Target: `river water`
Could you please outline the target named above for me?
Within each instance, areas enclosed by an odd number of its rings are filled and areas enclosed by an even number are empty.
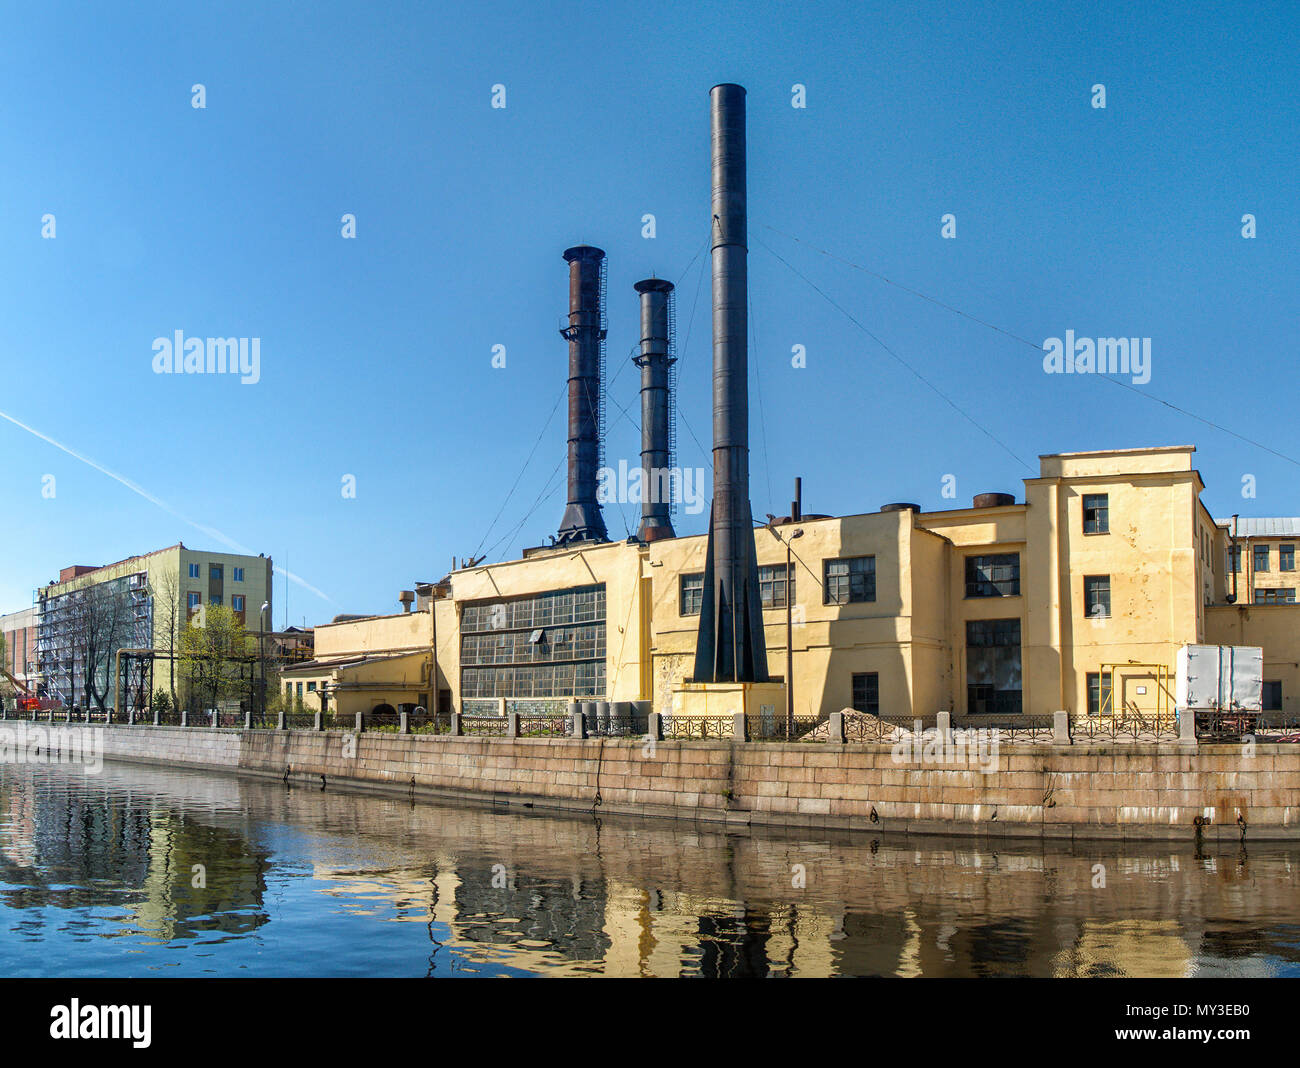
[[[0,976],[342,976],[603,975],[626,976],[1225,976],[1300,975],[1300,849],[1249,843],[1164,845],[999,843],[820,832],[731,831],[679,822],[554,815],[427,803],[187,770],[108,764],[96,775],[71,766],[0,765]]]

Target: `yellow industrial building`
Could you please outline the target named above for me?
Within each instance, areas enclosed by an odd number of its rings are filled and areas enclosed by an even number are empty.
[[[1265,706],[1295,712],[1300,691],[1300,618],[1294,605],[1260,599],[1257,590],[1280,588],[1255,567],[1237,585],[1252,594],[1231,603],[1231,522],[1215,521],[1200,499],[1204,488],[1189,446],[1042,455],[1039,477],[1024,480],[1023,498],[983,493],[973,507],[927,512],[905,504],[849,516],[785,518],[755,532],[769,671],[774,680],[793,675],[794,711],[801,716],[850,708],[890,715],[966,714],[1045,715],[1062,708],[1077,716],[1169,711],[1176,652],[1183,644],[1256,644],[1265,648]],[[431,707],[468,712],[553,707],[572,699],[649,702],[654,710],[670,714],[693,669],[707,537],[698,535],[643,542],[609,542],[527,550],[523,559],[473,565],[421,590],[419,611],[388,616],[348,620],[316,628],[316,659],[284,674],[287,694],[344,713]],[[1249,561],[1268,544],[1270,579],[1288,576],[1281,563],[1291,520],[1238,521],[1237,547]],[[786,652],[786,590],[792,591],[792,654]],[[787,545],[794,567],[786,583]]]

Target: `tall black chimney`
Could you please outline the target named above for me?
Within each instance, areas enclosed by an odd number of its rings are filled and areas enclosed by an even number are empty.
[[[599,457],[602,354],[606,333],[602,310],[605,253],[600,248],[577,246],[566,250],[563,255],[570,267],[569,324],[560,332],[569,343],[568,449],[568,501],[557,539],[560,544],[579,542],[605,542],[608,537],[597,495]]]
[[[641,353],[633,359],[641,372],[642,474],[642,517],[637,536],[642,542],[675,537],[670,515],[672,482],[671,476],[669,369],[675,358],[669,351],[669,299],[674,287],[670,282],[652,278],[637,282],[634,287],[640,295]]]
[[[754,533],[749,495],[747,363],[747,260],[745,90],[736,84],[722,84],[711,89],[713,368],[713,496],[694,678],[696,682],[768,682],[765,642],[758,588]]]

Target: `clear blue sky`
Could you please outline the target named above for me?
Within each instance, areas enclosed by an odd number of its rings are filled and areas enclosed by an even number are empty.
[[[483,548],[503,560],[558,529],[564,474],[532,509],[565,450],[563,410],[546,422],[566,378],[564,247],[588,241],[609,253],[610,335],[611,409],[608,456],[637,462],[634,281],[652,272],[680,283],[681,463],[708,466],[709,298],[696,255],[708,239],[708,88],[724,80],[749,89],[754,512],[783,511],[801,474],[807,510],[849,514],[901,498],[940,508],[943,475],[956,475],[959,504],[983,489],[1020,493],[1029,469],[955,411],[827,300],[828,296],[1032,466],[1040,452],[1193,443],[1214,513],[1300,514],[1298,466],[1151,401],[1152,394],[1300,458],[1296,418],[1298,249],[1297,4],[1002,4],[953,5],[609,2],[538,4],[3,5],[0,26],[0,410],[138,485],[165,508],[8,421],[0,420],[0,609],[20,608],[64,564],[105,562],[175,542],[219,550],[217,536],[269,555],[330,599],[290,585],[288,617],[317,623],[341,611],[396,611],[396,592]],[[1034,343],[1059,335],[1152,337],[1152,381],[1127,391],[1092,376],[1047,376],[1034,349],[816,252],[821,247]],[[152,374],[153,338],[185,334],[261,338],[261,382]],[[635,505],[606,511],[612,535],[636,528]],[[540,434],[537,451],[491,533],[483,539]],[[357,239],[340,238],[343,213],[356,213]],[[940,238],[940,216],[956,215],[957,239]],[[489,107],[493,84],[506,85],[506,109]],[[656,214],[657,238],[641,237],[642,214]],[[1257,216],[1258,238],[1242,239],[1243,214]],[[807,108],[790,107],[793,84],[807,86]],[[807,368],[790,367],[793,344],[807,346]],[[206,86],[206,110],[190,107],[193,84]],[[1106,85],[1107,109],[1091,107],[1093,84]],[[679,518],[682,533],[704,529],[705,516]],[[507,368],[491,368],[493,345],[507,346]],[[56,239],[41,238],[43,214],[56,215]],[[1240,497],[1244,474],[1256,476],[1257,499]],[[356,476],[356,499],[341,496],[343,475]]]

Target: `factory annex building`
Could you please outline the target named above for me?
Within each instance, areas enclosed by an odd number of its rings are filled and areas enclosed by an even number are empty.
[[[969,714],[1156,712],[1179,646],[1191,643],[1256,644],[1265,648],[1266,704],[1294,711],[1300,689],[1295,598],[1282,593],[1295,560],[1286,520],[1241,521],[1234,555],[1231,521],[1217,522],[1200,501],[1203,485],[1187,446],[1042,456],[1039,477],[1025,480],[1023,502],[1004,494],[981,494],[973,507],[926,513],[906,504],[856,516],[788,518],[755,533],[768,663],[773,679],[793,676],[796,715],[824,714],[847,707],[893,715],[923,715],[946,709]],[[523,559],[456,570],[440,583],[421,587],[418,612],[318,626],[315,660],[285,673],[286,686],[315,709],[322,689],[342,712],[429,705],[434,671],[440,709],[490,713],[504,697],[512,710],[576,697],[650,702],[656,711],[672,713],[675,691],[693,670],[706,538],[701,535],[644,541],[587,543],[526,551]],[[793,597],[793,670],[786,664],[786,595]],[[1231,562],[1246,558],[1259,591],[1238,575],[1235,604]],[[1246,545],[1244,530],[1279,532]],[[786,539],[796,555],[786,582]]]

